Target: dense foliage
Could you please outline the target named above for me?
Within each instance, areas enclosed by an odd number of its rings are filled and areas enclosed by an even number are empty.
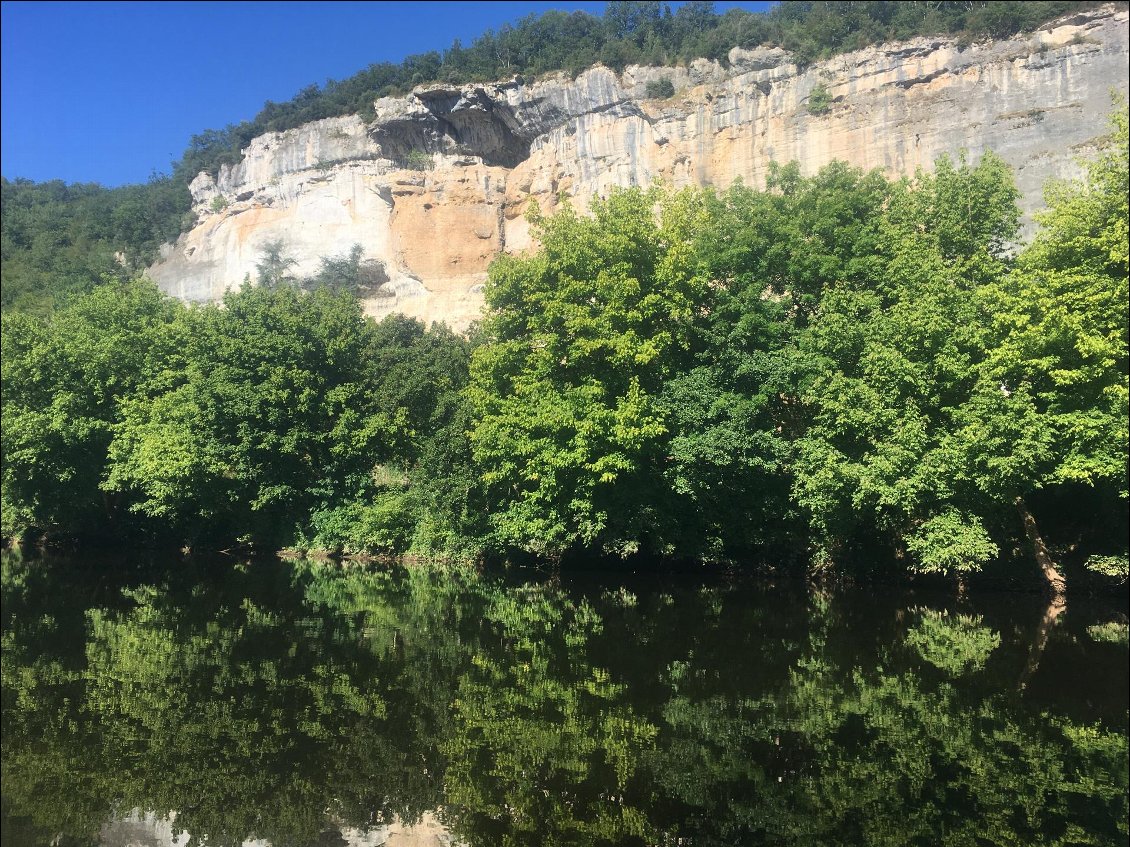
[[[55,302],[98,285],[108,275],[120,275],[153,262],[162,243],[172,241],[194,222],[187,184],[201,171],[217,172],[222,165],[237,163],[253,138],[329,117],[352,114],[371,116],[376,97],[404,94],[418,84],[501,80],[563,70],[575,75],[598,62],[619,70],[629,63],[672,65],[702,57],[725,62],[732,47],[783,46],[804,63],[885,40],[937,34],[958,35],[962,38],[1002,37],[1033,28],[1066,12],[1099,4],[1074,0],[944,2],[786,2],[760,14],[734,8],[719,16],[710,1],[691,0],[672,12],[666,2],[610,1],[603,17],[552,10],[485,33],[465,48],[457,41],[446,51],[409,56],[401,64],[377,63],[344,80],[310,85],[285,103],[268,102],[254,119],[194,135],[169,176],[155,175],[148,183],[109,189],[100,186],[4,179],[0,188],[0,305],[5,310],[48,312]],[[667,97],[674,93],[669,80],[654,81],[648,96]],[[809,109],[820,109],[819,91]]]
[[[484,323],[469,340],[404,318],[366,319],[349,290],[381,279],[356,252],[326,261],[315,279],[293,279],[281,244],[266,251],[258,285],[230,293],[220,305],[191,308],[165,298],[144,282],[102,287],[44,318],[6,313],[3,336],[3,532],[138,534],[195,545],[232,541],[357,551],[560,556],[641,553],[715,560],[755,556],[854,569],[891,561],[909,572],[962,574],[1026,549],[1037,559],[1053,592],[1064,591],[1055,545],[1075,556],[1069,563],[1125,561],[1128,431],[1127,120],[1121,112],[1107,151],[1090,165],[1087,183],[1052,186],[1041,232],[1018,256],[1009,252],[1019,223],[1011,174],[999,158],[940,160],[933,171],[897,182],[836,163],[805,179],[794,166],[773,168],[766,189],[620,191],[594,204],[589,217],[570,210],[532,220],[542,248],[532,255],[502,258],[491,267]]]
[[[289,286],[246,288],[212,307],[190,309],[160,294],[149,282],[101,287],[43,320],[20,314],[3,316],[4,533],[28,526],[85,534],[141,533],[180,538],[189,544],[242,537],[276,545],[304,539],[330,548],[348,544],[357,549],[403,549],[411,537],[403,502],[408,472],[418,463],[425,443],[455,411],[449,396],[465,383],[467,342],[441,327],[426,331],[420,323],[393,315],[379,325],[365,319],[355,298],[320,288],[310,294]]]
[[[92,289],[108,277],[124,275],[153,261],[161,244],[175,240],[184,226],[186,214],[191,218],[188,179],[155,175],[148,183],[108,189],[96,184],[67,185],[60,181],[37,183],[23,179],[0,179],[0,305],[5,310],[47,313],[57,302]]]

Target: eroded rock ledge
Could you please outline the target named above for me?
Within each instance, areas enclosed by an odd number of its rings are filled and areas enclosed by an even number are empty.
[[[167,292],[190,301],[210,301],[251,275],[266,243],[280,240],[297,262],[296,273],[313,274],[321,256],[343,255],[356,243],[385,267],[390,281],[365,306],[373,315],[396,311],[462,328],[479,315],[487,266],[501,252],[526,250],[532,243],[523,213],[532,200],[548,212],[564,201],[582,207],[614,186],[647,185],[657,179],[671,184],[727,186],[737,178],[761,186],[770,162],[797,160],[806,175],[835,159],[897,175],[929,167],[939,155],[994,150],[1015,168],[1026,211],[1040,207],[1042,185],[1050,178],[1077,175],[1077,161],[1105,131],[1113,91],[1127,96],[1128,14],[1109,7],[1063,19],[1034,34],[961,48],[950,39],[923,38],[869,48],[801,69],[781,49],[732,50],[727,67],[701,59],[684,68],[628,67],[622,75],[598,66],[571,80],[561,73],[538,81],[424,87],[405,97],[376,100],[376,119],[367,125],[357,116],[328,119],[252,140],[241,163],[192,181],[196,227],[167,248],[150,273]],[[647,99],[647,83],[663,78],[672,81],[676,95],[665,100]],[[827,112],[811,114],[808,99],[819,84],[833,96]]]

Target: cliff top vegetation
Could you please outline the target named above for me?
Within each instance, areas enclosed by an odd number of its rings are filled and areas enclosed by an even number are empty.
[[[608,3],[604,16],[550,11],[483,34],[465,47],[457,41],[447,49],[410,56],[399,64],[377,63],[344,80],[309,85],[285,103],[268,102],[252,120],[195,135],[169,175],[156,174],[148,183],[107,189],[95,184],[67,185],[60,181],[2,180],[2,307],[43,312],[52,308],[57,299],[93,288],[107,275],[143,267],[155,259],[158,247],[191,225],[189,181],[201,171],[217,172],[223,165],[238,162],[252,138],[268,132],[283,131],[317,119],[371,111],[374,98],[407,93],[416,85],[440,82],[451,84],[535,76],[557,71],[576,74],[600,62],[619,71],[629,64],[678,65],[700,57],[725,62],[731,48],[773,45],[789,49],[801,64],[880,42],[924,35],[949,35],[964,40],[1006,36],[1034,28],[1058,16],[1101,4],[1074,0],[1045,0],[1041,2],[788,2],[761,14],[734,9],[718,15],[712,2],[693,0],[673,11],[667,2],[617,2]]]
[[[487,31],[465,48],[457,39],[447,50],[411,55],[399,64],[378,62],[344,80],[309,85],[283,104],[268,101],[253,120],[194,135],[175,171],[189,180],[201,171],[217,172],[221,165],[238,162],[251,139],[268,132],[281,132],[316,120],[351,114],[371,115],[375,98],[408,94],[415,86],[436,83],[459,84],[531,77],[562,71],[574,76],[599,63],[621,72],[628,65],[674,66],[703,58],[725,63],[733,47],[778,46],[790,51],[801,65],[874,44],[926,35],[949,35],[968,41],[1012,36],[1067,13],[1103,4],[1073,0],[1040,0],[1022,3],[1005,0],[914,2],[825,0],[781,3],[764,13],[733,9],[718,15],[711,0],[691,0],[674,11],[662,0],[611,0],[600,18],[581,12],[549,11],[523,18],[514,25]]]

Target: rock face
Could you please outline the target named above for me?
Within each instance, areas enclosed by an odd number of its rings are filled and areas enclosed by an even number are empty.
[[[253,139],[240,164],[192,181],[197,226],[164,251],[149,273],[165,291],[189,301],[212,301],[249,275],[253,279],[266,244],[281,242],[300,276],[315,273],[321,257],[345,255],[357,243],[367,259],[382,262],[389,280],[365,305],[372,315],[395,311],[461,328],[479,315],[487,266],[501,251],[522,251],[533,245],[524,213],[531,201],[547,212],[566,201],[580,208],[617,186],[665,184],[727,186],[738,178],[761,187],[770,162],[797,161],[806,175],[835,159],[895,176],[930,167],[936,158],[966,150],[973,159],[992,149],[1013,166],[1026,213],[1039,207],[1045,181],[1079,174],[1078,160],[1106,130],[1112,92],[1128,96],[1128,14],[1107,6],[1056,21],[1037,33],[962,48],[951,39],[927,38],[869,48],[800,69],[782,49],[732,50],[727,67],[701,59],[684,68],[628,67],[622,75],[598,66],[572,80],[560,74],[533,83],[426,87],[404,98],[380,98],[371,124],[356,116],[329,119]],[[669,79],[676,93],[665,101],[646,98],[647,82]],[[831,96],[826,110],[811,108],[820,86]]]
[[[432,812],[425,812],[416,824],[406,824],[397,819],[391,823],[363,830],[347,826],[337,826],[327,821],[327,826],[317,843],[339,847],[467,847],[454,839]],[[98,843],[104,847],[187,847],[193,840],[191,834],[180,830],[176,825],[176,812],[164,816],[135,809],[127,815],[110,820],[101,827]],[[241,847],[272,847],[271,841],[250,837],[242,842]]]

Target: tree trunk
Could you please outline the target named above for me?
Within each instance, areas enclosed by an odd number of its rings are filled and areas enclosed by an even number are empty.
[[[1066,610],[1066,603],[1064,595],[1060,594],[1052,598],[1045,610],[1032,643],[1026,664],[1020,677],[1018,687],[1020,691],[1024,690],[1028,682],[1037,669],[1046,646],[1052,629],[1059,617]]]
[[[1032,546],[1036,560],[1040,567],[1045,579],[1045,589],[1053,605],[1058,601],[1063,604],[1066,591],[1066,581],[1054,562],[1038,529],[1035,519],[1022,497],[1017,497],[1015,503],[1023,522],[1027,536]]]

